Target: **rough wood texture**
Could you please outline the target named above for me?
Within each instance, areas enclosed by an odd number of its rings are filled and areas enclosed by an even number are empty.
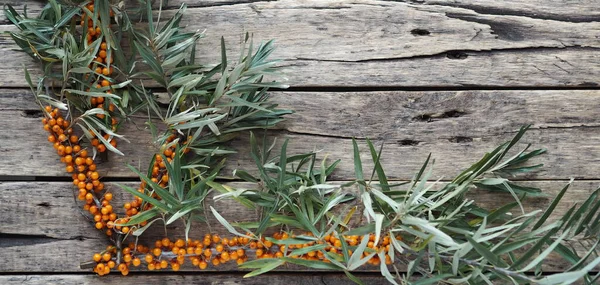
[[[317,285],[331,285],[354,284],[346,278],[344,274],[320,273],[303,274],[277,273],[268,274],[247,279],[242,278],[243,274],[228,273],[184,275],[180,274],[174,275],[158,275],[146,276],[133,273],[128,277],[116,276],[109,276],[101,277],[89,275],[30,275],[26,276],[18,275],[12,275],[0,276],[0,283],[7,285],[31,285],[36,284],[59,285],[75,284],[86,285],[93,285],[114,284],[125,282],[132,285],[153,284],[169,284],[173,285],[184,284],[222,284],[226,285],[241,284],[255,285],[270,284],[294,284]],[[382,277],[375,276],[372,274],[359,274],[357,276],[366,284],[390,284]]]
[[[370,1],[285,1],[263,2],[190,8],[184,22],[190,30],[207,30],[206,36],[199,48],[200,62],[213,63],[219,59],[218,49],[212,48],[223,34],[226,39],[230,50],[235,54],[242,35],[247,31],[254,33],[256,40],[276,38],[279,47],[273,57],[282,59],[292,86],[299,87],[332,86],[521,86],[598,86],[600,60],[598,54],[599,44],[595,36],[600,30],[588,1],[569,4],[571,12],[591,10],[583,19],[569,21],[568,15],[560,19],[538,18],[524,12],[502,14],[497,12],[509,7],[525,12],[530,5],[517,0],[513,5],[496,4],[495,8],[490,0],[484,9],[476,5],[437,3]],[[15,47],[7,35],[0,36],[0,57],[14,59],[0,67],[3,86],[24,86],[22,64],[34,70],[33,61],[23,54],[13,51]],[[0,31],[10,31],[15,29],[8,25],[0,25]],[[560,6],[549,9],[555,15],[562,11]],[[172,10],[164,11],[164,16],[171,14]]]
[[[89,260],[92,253],[104,249],[108,242],[101,233],[92,229],[92,225],[82,214],[78,202],[74,202],[72,194],[73,188],[69,182],[0,182],[0,204],[6,205],[0,208],[0,215],[5,220],[0,225],[0,258],[11,261],[0,265],[0,272],[19,272],[26,268],[32,272],[65,272],[80,271],[78,263]],[[549,197],[529,198],[525,204],[526,212],[545,208],[566,183],[565,181],[530,181],[523,184],[541,188]],[[599,185],[600,181],[576,181],[570,189],[565,199],[557,208],[555,218],[575,204],[587,198]],[[209,199],[208,204],[214,206],[229,221],[241,221],[250,220],[256,217],[256,213],[229,200],[215,202]],[[511,196],[483,191],[474,191],[472,197],[485,208],[492,209],[512,200]],[[108,183],[106,187],[115,194],[113,205],[121,205],[132,197],[124,194],[114,183]],[[152,242],[163,237],[162,225],[157,225],[155,231],[151,231],[144,237],[144,242]],[[190,235],[193,238],[199,238],[209,231],[205,224],[196,224]],[[225,236],[231,235],[216,221],[211,218],[211,227],[212,231]],[[545,262],[547,270],[560,270],[565,265],[552,258]],[[169,235],[173,237],[182,237],[183,229],[181,225],[168,226]],[[233,187],[250,187],[250,185],[239,183],[232,183]],[[60,256],[61,262],[55,262],[54,256]],[[226,267],[230,270],[236,270],[235,267]],[[126,183],[134,187],[134,183]]]
[[[519,0],[406,0],[390,1],[344,0],[261,1],[251,0],[171,0],[166,7],[162,17],[171,15],[184,1],[188,7],[184,22],[189,30],[206,30],[206,37],[198,46],[200,63],[214,63],[219,60],[218,39],[224,35],[233,59],[244,32],[254,33],[255,42],[275,37],[278,48],[273,57],[281,59],[292,88],[317,92],[273,92],[273,101],[297,111],[271,133],[281,142],[290,137],[289,152],[321,151],[321,155],[343,160],[332,180],[352,180],[353,172],[351,137],[357,137],[364,150],[364,139],[368,137],[385,144],[383,163],[391,180],[411,179],[429,153],[436,159],[433,177],[449,179],[497,145],[511,138],[522,125],[532,124],[520,147],[528,143],[548,149],[548,153],[535,161],[547,165],[532,175],[520,177],[526,184],[542,188],[550,197],[530,199],[525,203],[526,210],[543,209],[570,177],[579,178],[558,208],[557,214],[583,200],[600,185],[600,119],[597,114],[600,109],[600,11],[596,0],[567,1]],[[72,195],[73,188],[47,140],[40,122],[41,115],[25,83],[23,66],[38,75],[37,65],[17,48],[5,31],[15,31],[0,10],[0,58],[8,59],[0,67],[0,210],[0,258],[6,262],[0,263],[0,284],[110,284],[120,282],[135,284],[189,284],[193,283],[246,284],[349,284],[343,274],[307,271],[299,273],[297,268],[284,268],[282,272],[251,279],[241,279],[242,272],[232,265],[210,270],[209,274],[196,274],[183,267],[183,274],[146,275],[139,271],[126,279],[119,276],[99,278],[78,266],[107,245],[106,237],[91,228]],[[110,180],[134,178],[124,164],[143,167],[156,148],[150,144],[148,131],[131,127],[122,132],[136,144],[119,144],[126,157],[111,156],[110,161],[98,164],[100,171],[115,197],[114,206],[129,198]],[[236,168],[253,168],[248,156],[248,137],[244,136],[229,146],[241,152],[229,159],[226,175]],[[251,219],[256,213],[228,201],[211,204],[229,220]],[[512,197],[477,191],[473,195],[484,207],[495,208]],[[37,14],[46,2],[39,0],[6,0],[20,11],[27,4],[30,16]],[[543,263],[546,270],[561,271],[566,266],[553,256]],[[385,284],[384,279],[363,272],[365,284]],[[211,229],[221,234],[229,235],[215,220],[211,220]],[[367,92],[340,92],[338,91],[399,90],[433,90],[426,92],[387,91]],[[191,236],[208,232],[206,225],[197,225]],[[162,229],[158,229],[144,239],[162,238]],[[172,233],[182,233],[180,224],[167,228]],[[443,89],[475,91],[435,91]],[[370,159],[365,151],[363,160]]]
[[[330,159],[343,159],[333,179],[347,180],[353,178],[351,137],[370,138],[385,142],[383,165],[393,170],[388,173],[393,179],[411,179],[429,153],[436,159],[434,176],[450,179],[499,144],[510,139],[521,126],[532,123],[532,129],[526,135],[522,144],[531,143],[535,147],[548,149],[548,153],[536,160],[547,166],[526,178],[563,179],[570,177],[590,179],[599,178],[597,169],[589,166],[600,164],[600,119],[595,113],[600,107],[600,91],[583,91],[528,91],[396,92],[335,93],[272,92],[273,100],[296,111],[280,128],[278,135],[280,144],[286,138],[292,138],[288,150],[292,153],[320,150],[323,155],[330,154]],[[0,134],[0,141],[6,141],[0,147],[5,162],[0,166],[1,176],[39,176],[68,176],[59,165],[58,156],[45,140],[47,136],[40,122],[41,115],[27,89],[5,89],[0,91],[0,129],[11,130]],[[126,168],[126,164],[141,165],[143,169],[156,148],[150,144],[150,133],[131,126],[122,132],[138,144],[121,143],[120,148],[128,156],[111,155],[109,162],[100,164],[104,176],[112,177],[132,177],[132,173]],[[231,163],[223,173],[228,176],[234,168],[254,168],[247,155],[248,137],[244,135],[230,146],[241,151],[230,158]],[[362,159],[368,163],[369,157],[366,151]],[[14,118],[19,118],[17,125]]]

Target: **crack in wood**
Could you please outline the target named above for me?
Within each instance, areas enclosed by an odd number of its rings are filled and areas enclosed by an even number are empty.
[[[449,58],[447,54],[465,54],[461,56],[478,55],[487,56],[493,53],[537,53],[548,52],[558,50],[575,50],[582,51],[587,50],[596,51],[600,50],[600,47],[576,45],[565,45],[561,43],[561,46],[536,46],[522,47],[500,48],[476,49],[449,49],[436,53],[404,56],[381,58],[375,58],[351,60],[328,59],[301,57],[295,57],[294,60],[303,61],[326,62],[349,63],[385,62],[412,60],[420,59]],[[290,62],[288,66],[292,66],[296,65],[296,62]]]
[[[74,240],[83,241],[87,239],[93,239],[93,238],[81,236],[77,236],[70,238],[59,238],[41,234],[18,234],[0,233],[0,248],[5,248],[19,246],[37,245],[59,241],[64,240]]]
[[[497,38],[502,40],[513,41],[522,41],[526,38],[523,32],[520,32],[524,29],[518,26],[514,23],[510,24],[505,22],[488,19],[482,19],[476,15],[472,15],[460,13],[452,13],[448,12],[444,14],[450,18],[457,19],[489,26],[492,34]]]
[[[532,12],[531,10],[522,10],[510,9],[506,4],[501,7],[494,7],[465,3],[461,3],[458,1],[442,1],[410,0],[388,0],[388,1],[404,3],[423,6],[434,6],[454,8],[469,10],[480,15],[503,16],[511,16],[524,17],[537,20],[548,20],[575,23],[591,23],[600,21],[600,16],[592,15],[577,15],[569,14],[571,15],[549,13],[541,11]]]

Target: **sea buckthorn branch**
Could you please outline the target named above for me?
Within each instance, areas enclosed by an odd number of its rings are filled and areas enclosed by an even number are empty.
[[[355,170],[357,178],[354,182],[364,210],[359,217],[352,217],[358,224],[341,219],[348,215],[343,212],[338,216],[329,215],[326,219],[317,220],[320,205],[305,197],[294,200],[294,194],[310,192],[304,180],[321,181],[317,179],[307,179],[298,173],[298,168],[286,166],[289,161],[284,143],[278,158],[271,159],[261,154],[258,146],[253,144],[251,156],[256,160],[260,179],[245,172],[240,177],[249,182],[260,181],[260,188],[253,190],[241,190],[214,184],[210,186],[224,193],[218,198],[232,197],[245,205],[265,207],[260,197],[270,194],[270,201],[275,200],[276,210],[264,209],[269,213],[263,224],[274,227],[298,228],[308,230],[317,237],[327,234],[337,235],[343,252],[336,255],[328,254],[330,265],[278,257],[265,261],[249,261],[241,267],[257,269],[247,276],[262,274],[287,263],[292,263],[313,268],[340,270],[348,273],[365,264],[377,264],[377,259],[384,260],[390,265],[395,262],[405,263],[409,268],[407,276],[400,279],[394,276],[401,276],[396,267],[380,266],[381,273],[393,284],[408,284],[413,272],[423,272],[425,277],[435,280],[482,283],[500,279],[515,283],[555,284],[572,283],[582,278],[591,285],[600,275],[588,275],[589,271],[600,263],[599,257],[586,264],[580,259],[568,273],[554,274],[544,278],[532,276],[528,271],[537,267],[553,251],[568,260],[578,255],[560,244],[569,242],[568,237],[581,242],[598,235],[599,230],[589,230],[583,237],[574,238],[584,232],[584,227],[574,225],[584,223],[591,229],[598,229],[583,217],[600,216],[595,209],[600,206],[600,189],[585,201],[582,208],[575,206],[559,221],[543,225],[568,187],[567,185],[540,218],[539,211],[513,216],[508,212],[519,205],[524,195],[540,196],[540,189],[521,186],[503,177],[508,174],[512,175],[528,172],[538,167],[524,165],[528,160],[544,153],[543,149],[526,152],[527,148],[511,157],[506,155],[519,141],[528,127],[524,127],[509,141],[492,151],[449,183],[441,187],[426,183],[431,173],[429,158],[411,183],[390,184],[380,163],[381,151],[377,152],[373,144],[366,140],[374,167],[370,178],[364,177],[358,144],[354,141]],[[518,200],[490,211],[477,206],[474,200],[464,198],[466,193],[475,188],[504,192],[522,196]],[[233,233],[237,232],[234,227],[256,233],[265,231],[255,223],[229,223],[216,213],[217,219]],[[598,238],[587,245],[585,256],[589,256],[598,245]],[[371,248],[383,240],[387,243],[385,250]],[[358,247],[355,240],[348,242],[347,236],[360,237]],[[279,197],[286,202],[280,206],[274,197]],[[366,216],[371,222],[363,223],[360,216]],[[521,247],[527,245],[527,250],[517,253]],[[439,276],[428,276],[433,269]],[[347,275],[354,281],[361,282],[355,276]],[[303,181],[298,184],[289,184],[289,181]],[[575,212],[586,213],[581,215],[571,215]],[[317,208],[314,215],[309,209]],[[397,271],[395,275],[390,272],[391,268]],[[316,188],[327,189],[324,185]],[[317,225],[327,225],[319,229]],[[320,200],[331,201],[325,197]]]
[[[254,52],[251,37],[247,36],[238,63],[228,63],[223,38],[221,63],[210,70],[194,63],[196,43],[201,37],[200,32],[184,33],[179,27],[185,6],[163,25],[153,24],[150,3],[146,3],[146,18],[150,20],[147,31],[134,30],[128,16],[105,0],[96,0],[70,7],[51,0],[37,20],[22,16],[9,6],[5,6],[6,16],[21,30],[11,34],[16,43],[43,66],[44,75],[35,85],[26,70],[26,77],[44,114],[44,128],[78,190],[77,197],[86,202],[82,207],[92,215],[96,227],[108,236],[112,244],[84,264],[100,275],[108,274],[115,268],[126,276],[132,267],[144,265],[150,270],[169,268],[176,271],[187,261],[201,269],[234,261],[242,268],[256,269],[245,276],[262,274],[285,264],[344,271],[352,281],[361,282],[350,273],[365,264],[378,265],[382,274],[392,283],[408,284],[413,272],[423,272],[428,281],[445,280],[453,282],[488,283],[499,280],[520,284],[568,284],[583,278],[585,284],[594,284],[600,276],[588,274],[600,261],[595,252],[600,236],[599,189],[580,205],[574,206],[557,222],[545,223],[570,185],[564,188],[543,213],[524,213],[521,197],[539,195],[540,190],[519,185],[504,178],[533,170],[540,165],[520,166],[545,150],[523,151],[506,159],[508,152],[525,133],[525,127],[509,142],[498,147],[440,189],[427,185],[429,158],[410,184],[390,185],[380,161],[381,153],[366,139],[374,166],[370,179],[365,178],[357,142],[353,141],[356,180],[344,185],[332,185],[326,182],[337,164],[317,163],[315,153],[287,156],[285,141],[278,157],[270,158],[271,148],[260,148],[251,134],[251,156],[257,167],[258,177],[241,170],[234,172],[239,179],[258,184],[255,189],[243,190],[220,184],[216,179],[227,155],[233,152],[222,145],[243,131],[270,128],[292,111],[279,109],[268,100],[268,87],[284,87],[280,82],[266,82],[265,78],[276,72],[275,61],[266,60],[273,50],[272,42],[261,44]],[[116,148],[117,110],[123,119],[144,107],[163,122],[162,133],[148,120],[160,152],[153,157],[146,175],[130,167],[143,180],[138,189],[122,188],[136,197],[124,205],[125,216],[119,217],[111,204],[113,194],[105,190],[94,159],[96,152],[108,150],[120,153]],[[235,198],[244,205],[258,209],[262,216],[258,221],[230,224],[212,207],[213,216],[235,236],[228,238],[209,233],[200,241],[188,236],[194,220],[206,219],[204,203],[209,191],[221,192],[215,199]],[[184,222],[186,238],[173,241],[166,237],[156,242],[152,248],[128,240],[140,236],[157,220],[167,224],[178,220]],[[474,188],[510,193],[517,201],[493,210],[482,209],[465,195]],[[530,275],[551,252],[555,252],[573,265],[566,272],[539,277]],[[111,28],[113,16],[120,36],[128,32],[134,41],[133,52],[139,54],[148,71],[136,69],[137,58],[128,63]],[[169,100],[167,110],[160,109],[152,92],[136,81],[142,74],[150,77],[166,90]],[[395,278],[390,272],[397,262],[406,263],[409,269],[404,279]],[[564,244],[578,242],[588,250],[582,256]],[[53,97],[52,80],[63,82],[58,99]],[[355,216],[356,206],[344,211],[343,203],[358,203],[362,210]],[[75,135],[72,127],[78,124],[87,140]],[[518,206],[523,214],[515,217],[508,212]],[[80,20],[81,30],[67,23]],[[348,193],[349,186],[356,186],[359,192]],[[272,237],[265,237],[266,230],[275,232]],[[62,73],[51,72],[60,65]],[[69,112],[64,118],[60,110]]]

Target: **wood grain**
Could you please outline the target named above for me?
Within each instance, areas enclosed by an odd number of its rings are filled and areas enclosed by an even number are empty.
[[[511,139],[521,126],[531,124],[533,129],[528,132],[519,147],[529,143],[538,148],[547,148],[549,152],[535,161],[547,165],[532,175],[522,177],[530,179],[565,179],[572,177],[591,179],[599,178],[597,166],[600,162],[600,119],[596,114],[600,104],[600,91],[526,91],[396,92],[336,93],[272,92],[273,100],[285,107],[295,109],[296,113],[280,126],[280,130],[272,133],[281,144],[285,138],[290,138],[289,153],[295,153],[320,150],[320,155],[330,154],[330,159],[343,159],[333,178],[340,180],[353,179],[352,137],[374,139],[378,144],[385,142],[383,163],[392,179],[410,179],[419,168],[429,153],[436,159],[434,176],[449,179],[503,142]],[[40,122],[42,116],[27,89],[1,89],[0,94],[0,129],[9,131],[0,133],[0,152],[5,162],[0,166],[0,179],[20,179],[24,176],[52,176],[67,177],[46,137]],[[136,143],[121,142],[120,147],[126,156],[110,155],[110,161],[99,164],[102,175],[110,177],[134,177],[125,164],[144,167],[157,147],[152,146],[149,132],[131,125],[121,133]],[[230,157],[230,163],[222,175],[229,175],[234,168],[254,169],[248,155],[248,136],[244,135],[230,145],[240,153]],[[362,157],[368,167],[369,157],[365,151]],[[360,144],[366,151],[364,141]],[[144,126],[141,120],[137,125]]]
[[[236,54],[242,34],[252,32],[256,41],[276,38],[278,47],[273,57],[282,59],[292,87],[355,86],[371,87],[444,86],[598,86],[599,44],[595,36],[600,30],[599,25],[593,21],[567,21],[497,13],[491,14],[467,5],[423,5],[411,3],[379,1],[297,1],[285,0],[192,8],[188,9],[184,24],[191,30],[208,30],[199,47],[199,62],[215,63],[220,56],[218,50],[213,48],[224,35],[231,53]],[[16,47],[4,33],[0,38],[0,56],[13,59],[0,67],[3,86],[24,87],[22,63],[31,69],[35,69],[32,61],[23,54],[13,51]],[[10,25],[0,25],[0,31],[14,31]],[[585,1],[575,9],[585,10],[589,4]],[[498,6],[495,11],[501,11],[506,6]],[[173,13],[169,10],[163,13],[163,17]]]
[[[80,203],[74,201],[72,194],[73,189],[72,184],[63,182],[0,182],[0,189],[0,213],[4,222],[0,224],[0,258],[11,261],[0,265],[0,272],[18,272],[24,269],[33,272],[66,272],[79,271],[79,263],[90,259],[92,253],[103,249],[108,243],[103,234],[92,229],[92,225],[79,209]],[[575,181],[565,198],[558,206],[554,215],[549,221],[556,219],[570,207],[584,200],[600,185],[600,181]],[[522,184],[541,188],[549,196],[545,197],[527,199],[524,204],[526,212],[545,208],[566,183],[565,181],[529,181]],[[256,219],[257,215],[253,210],[247,209],[230,200],[213,201],[209,198],[206,202],[216,208],[218,212],[230,221],[246,221]],[[490,209],[496,208],[513,199],[508,195],[476,190],[470,196],[483,207]],[[118,206],[131,198],[113,183],[107,183],[107,189],[114,193],[113,204],[117,212],[123,210]],[[162,224],[145,233],[143,241],[148,243],[163,237]],[[205,224],[195,224],[189,237],[199,238],[209,231]],[[210,218],[212,232],[225,236],[231,236],[215,219]],[[183,226],[176,224],[168,227],[169,237],[183,237]],[[562,270],[564,265],[555,257],[545,262],[548,270]],[[248,188],[252,186],[244,183],[232,183],[231,187]],[[124,183],[134,187],[136,183]],[[518,215],[518,209],[513,214]]]
[[[313,273],[309,274],[271,273],[246,279],[242,278],[243,274],[229,273],[219,273],[187,275],[180,274],[168,275],[144,275],[132,273],[126,277],[115,275],[101,277],[90,275],[10,275],[0,276],[0,283],[8,285],[31,285],[36,284],[59,285],[73,284],[92,285],[114,284],[124,282],[131,285],[154,284],[170,284],[174,285],[183,284],[220,284],[227,285],[242,284],[255,285],[270,284],[277,285],[282,284],[331,285],[354,284],[344,274],[334,273]],[[379,277],[373,274],[362,274],[358,273],[357,276],[366,284],[389,284],[383,277]]]
[[[91,223],[86,212],[80,210],[81,202],[75,200],[72,193],[77,189],[67,182],[0,182],[0,201],[4,205],[0,210],[5,222],[0,225],[0,234],[9,235],[27,235],[37,238],[64,239],[98,239],[104,237],[91,229]],[[521,184],[541,188],[548,197],[529,198],[525,204],[527,212],[545,208],[555,195],[566,185],[568,181],[525,181]],[[224,200],[214,202],[211,195],[207,200],[208,205],[212,205],[227,219],[233,221],[249,221],[257,218],[257,213],[253,210],[238,205],[236,201]],[[564,200],[557,208],[557,216],[576,203],[585,200],[600,184],[598,180],[577,181],[573,184]],[[493,209],[514,200],[510,195],[501,194],[478,190],[473,192],[473,199],[487,209]],[[131,200],[131,196],[124,191],[114,182],[106,182],[107,187],[114,195],[114,202],[115,212],[122,214],[124,210],[120,205]],[[220,234],[228,233],[215,219],[210,219],[211,230]],[[193,234],[200,236],[205,234],[208,230],[205,224],[199,224]],[[179,225],[175,224],[169,227],[170,234],[182,235],[182,229]],[[251,189],[254,185],[232,181],[231,187]],[[122,182],[122,184],[137,188],[138,183],[132,182]],[[158,231],[157,236],[163,235],[163,231]],[[353,188],[346,190],[354,192]]]

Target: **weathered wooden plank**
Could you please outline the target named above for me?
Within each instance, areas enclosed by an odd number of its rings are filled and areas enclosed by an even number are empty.
[[[319,86],[556,86],[597,86],[600,60],[596,52],[600,46],[594,36],[599,30],[597,22],[553,20],[523,16],[491,14],[475,9],[453,7],[446,5],[418,5],[409,3],[374,1],[279,1],[232,5],[226,5],[189,9],[185,22],[191,30],[207,30],[206,37],[199,46],[201,62],[212,63],[218,61],[219,53],[214,47],[222,34],[228,40],[229,50],[235,53],[242,34],[246,31],[254,33],[256,40],[277,39],[278,48],[273,57],[282,59],[292,86],[300,87]],[[15,46],[5,34],[0,39],[0,56],[15,59],[0,67],[0,77],[4,86],[24,86],[21,64],[32,68],[32,61],[23,54],[14,52]],[[7,25],[2,25],[0,31],[15,30]],[[165,11],[163,15],[168,16],[173,11]],[[587,6],[585,0],[581,10]]]
[[[23,235],[29,235],[32,239],[29,243],[43,243],[48,240],[33,240],[36,238],[47,239],[99,239],[103,237],[92,230],[92,223],[86,218],[88,214],[80,209],[81,202],[75,200],[73,196],[74,187],[69,182],[0,182],[0,201],[4,205],[0,210],[3,221],[0,225],[0,234],[11,235]],[[207,205],[212,205],[227,219],[240,222],[252,220],[257,218],[257,213],[252,210],[238,205],[236,201],[226,200],[215,202],[211,198],[207,198]],[[525,204],[527,211],[543,209],[567,182],[563,181],[526,181],[522,184],[541,188],[549,197],[529,198]],[[590,193],[600,186],[600,182],[596,180],[575,182],[570,189],[566,197],[556,210],[558,214],[562,213],[571,206],[586,199]],[[491,209],[513,200],[512,196],[477,190],[477,196],[473,198],[484,207]],[[123,191],[114,182],[106,182],[107,187],[114,195],[113,205],[117,213],[123,213],[121,205],[126,201],[130,201],[131,196]],[[211,220],[211,230],[220,234],[229,234],[217,221]],[[192,233],[198,237],[204,235],[208,230],[205,224],[198,224]],[[178,224],[168,227],[170,234],[181,234],[182,230]],[[230,185],[237,188],[251,188],[251,184],[235,182]],[[122,184],[137,188],[137,183],[127,182]]]
[[[71,196],[72,184],[63,182],[2,182],[0,186],[0,214],[4,221],[0,225],[0,258],[12,261],[0,264],[0,272],[68,272],[79,271],[79,263],[90,259],[91,254],[104,248],[109,243],[80,213],[78,205]],[[598,187],[600,181],[576,181],[556,210],[556,215],[550,219],[555,219],[576,203],[584,200]],[[524,184],[542,188],[549,197],[529,199],[524,203],[526,211],[544,209],[556,194],[567,183],[564,181],[531,181]],[[223,200],[216,203],[208,200],[225,218],[231,221],[243,221],[255,219],[256,215],[253,211],[244,208],[229,200]],[[472,196],[483,206],[490,209],[512,200],[511,196],[477,190]],[[112,183],[108,183],[107,188],[114,193],[114,207],[118,210],[125,199],[130,198]],[[144,241],[152,241],[162,237],[163,233],[162,226],[158,225],[155,230],[146,232]],[[192,230],[190,237],[195,239],[202,236],[209,231],[204,224],[197,224]],[[211,231],[226,236],[231,235],[211,217]],[[565,265],[552,257],[546,263],[548,270],[560,270]],[[182,237],[182,227],[175,225],[168,228],[170,237]],[[242,183],[232,183],[234,187],[243,187]],[[236,267],[225,267],[234,271]]]
[[[592,22],[600,20],[600,12],[597,8],[597,2],[593,0],[585,0],[573,2],[569,1],[556,1],[550,2],[542,0],[533,0],[529,1],[513,0],[502,1],[486,0],[469,1],[461,0],[430,0],[408,1],[399,0],[402,2],[408,2],[414,5],[436,5],[467,9],[481,14],[496,15],[508,15],[541,19],[572,22]]]
[[[563,179],[573,176],[589,179],[598,178],[599,152],[600,119],[596,114],[600,106],[600,91],[494,91],[323,93],[273,92],[273,100],[297,111],[279,127],[283,130],[272,134],[279,137],[280,144],[284,138],[292,138],[288,149],[292,152],[318,150],[342,161],[334,178],[344,180],[353,178],[351,137],[363,138],[368,137],[385,142],[384,165],[390,169],[390,177],[396,179],[410,179],[430,152],[436,160],[434,175],[450,178],[504,141],[511,139],[520,126],[528,124],[534,125],[522,142],[549,149],[548,153],[537,160],[547,166],[528,178]],[[46,141],[46,135],[41,126],[38,109],[27,89],[2,89],[0,93],[0,129],[8,131],[0,132],[0,151],[3,155],[3,163],[0,167],[0,176],[62,176],[66,176],[52,147]],[[99,165],[103,175],[113,177],[131,177],[132,173],[125,167],[126,163],[144,167],[156,148],[150,144],[149,132],[131,126],[121,132],[136,143],[121,142],[120,146],[126,157],[111,155],[110,160]],[[247,154],[248,137],[244,135],[230,146],[241,151],[230,158],[230,164],[224,174],[228,176],[234,168],[254,169]],[[365,152],[364,161],[369,159]]]
[[[8,285],[25,284],[23,285],[36,284],[59,285],[73,284],[90,285],[95,285],[125,283],[133,285],[152,284],[222,284],[226,285],[241,284],[255,285],[270,284],[276,285],[283,284],[295,284],[318,285],[328,284],[332,285],[353,284],[344,274],[336,273],[319,273],[305,274],[297,273],[293,274],[287,273],[272,273],[255,277],[244,279],[243,274],[227,273],[219,273],[217,274],[209,274],[185,275],[181,274],[163,275],[140,275],[132,274],[126,277],[114,275],[100,277],[91,275],[8,275],[0,276],[0,283]],[[362,274],[358,273],[357,276],[366,284],[389,284],[384,278],[373,274]]]

